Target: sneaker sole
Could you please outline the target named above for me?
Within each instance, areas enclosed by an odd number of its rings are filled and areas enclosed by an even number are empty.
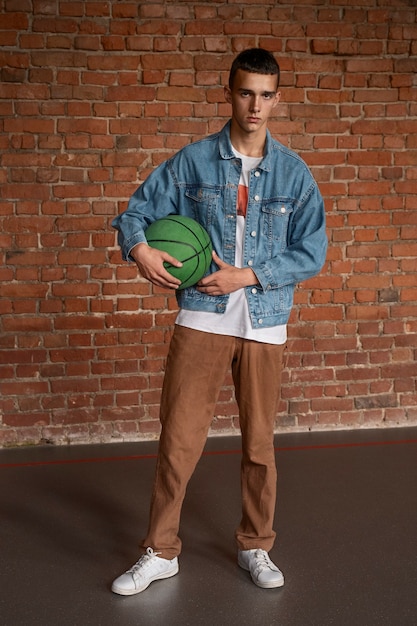
[[[280,588],[284,586],[284,580],[268,583],[261,583],[257,581],[252,577],[251,578],[255,585],[261,588],[267,589],[276,588]]]
[[[283,575],[281,580],[268,583],[264,583],[260,582],[253,577],[251,573],[250,575],[253,582],[258,587],[266,589],[277,588],[283,587],[285,581]],[[241,568],[250,573],[250,568],[243,562],[239,559],[238,560],[238,564]]]
[[[179,571],[179,566],[177,565],[175,569],[161,574],[152,578],[143,586],[139,588],[136,588],[132,590],[127,590],[122,588],[118,588],[114,583],[111,588],[112,592],[113,592],[119,595],[128,596],[137,594],[147,589],[152,582],[169,578],[175,576]]]

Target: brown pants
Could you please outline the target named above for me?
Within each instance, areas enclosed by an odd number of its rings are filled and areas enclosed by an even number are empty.
[[[160,418],[162,427],[151,506],[148,534],[141,547],[151,547],[164,558],[171,559],[181,552],[181,541],[178,535],[181,511],[187,485],[201,456],[214,414],[216,403],[228,369],[231,365],[242,435],[241,486],[242,490],[242,519],[236,531],[238,549],[260,548],[269,551],[273,546],[275,535],[273,524],[276,499],[276,484],[277,476],[274,447],[274,422],[279,399],[284,346],[279,346],[197,331],[176,325],[168,355],[160,408]]]

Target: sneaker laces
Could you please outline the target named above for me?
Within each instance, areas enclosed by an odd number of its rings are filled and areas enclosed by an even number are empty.
[[[275,571],[276,568],[270,559],[267,552],[259,549],[254,553],[253,560],[255,564],[254,572],[257,576],[263,571],[267,569]]]
[[[148,547],[145,554],[143,554],[135,564],[125,573],[130,573],[134,577],[140,576],[140,571],[152,564],[161,552],[154,552],[152,548]]]

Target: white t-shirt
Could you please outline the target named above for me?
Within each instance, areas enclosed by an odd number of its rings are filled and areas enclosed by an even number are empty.
[[[287,325],[280,325],[266,328],[254,329],[251,324],[245,290],[243,288],[230,293],[226,311],[222,314],[210,312],[180,309],[175,323],[197,330],[217,334],[234,336],[265,343],[280,345],[286,342],[287,336]],[[238,205],[236,209],[236,242],[235,263],[236,267],[242,268],[244,234],[249,185],[250,171],[256,168],[262,160],[262,157],[249,157],[241,154],[233,149],[236,156],[242,160],[242,170],[238,192]]]

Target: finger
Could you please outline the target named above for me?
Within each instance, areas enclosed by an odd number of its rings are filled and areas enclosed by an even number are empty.
[[[163,259],[163,261],[167,262],[173,266],[178,268],[182,267],[183,264],[179,260],[174,257],[173,257],[167,253],[163,253],[162,257]]]
[[[174,289],[174,290],[178,289],[181,283],[180,281],[171,277],[171,279],[170,280],[166,280],[162,278],[156,279],[152,281],[153,283],[154,284],[160,287],[170,289]]]
[[[223,269],[229,267],[229,264],[224,261],[219,257],[215,251],[214,252],[213,250],[212,255],[213,260],[220,269]]]
[[[213,284],[215,284],[216,280],[216,276],[217,272],[214,272],[214,273],[202,278],[197,284],[199,285],[197,286],[207,287]]]
[[[161,275],[161,279],[165,284],[165,285],[170,287],[168,288],[178,288],[181,283],[181,280],[172,275],[171,273],[164,269],[164,273],[165,274]]]
[[[215,286],[209,286],[205,287],[203,286],[197,285],[197,289],[198,291],[207,295],[211,295],[214,296],[219,295],[223,295],[223,293],[220,289]]]
[[[181,283],[179,279],[175,277],[163,267],[141,274],[143,275],[154,284],[161,287],[172,289],[177,289]]]

